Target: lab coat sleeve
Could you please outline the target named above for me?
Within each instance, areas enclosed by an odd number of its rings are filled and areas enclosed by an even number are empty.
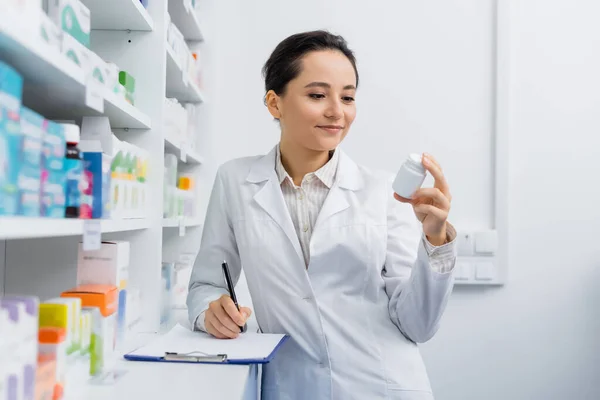
[[[423,343],[432,338],[437,331],[453,287],[453,268],[456,261],[455,241],[436,248],[426,245],[426,239],[422,232],[422,226],[416,218],[410,205],[401,203],[394,199],[392,190],[388,195],[387,236],[387,253],[382,275],[389,300],[389,312],[391,320],[408,339],[417,343]]]
[[[187,300],[189,318],[193,328],[206,331],[204,324],[204,314],[210,303],[224,295],[229,295],[222,269],[222,262],[227,260],[234,286],[239,279],[241,270],[240,259],[231,221],[228,212],[228,198],[227,187],[224,183],[224,173],[220,167],[215,180],[209,202],[203,230],[200,249],[195,261],[189,284],[189,289]]]

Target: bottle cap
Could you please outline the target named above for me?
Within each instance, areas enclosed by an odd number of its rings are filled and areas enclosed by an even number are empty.
[[[61,125],[64,129],[65,138],[67,143],[79,143],[80,137],[80,130],[78,125],[68,123],[70,124],[61,124]]]
[[[412,153],[408,157],[406,162],[412,166],[413,167],[423,172],[427,171],[426,170],[422,163],[422,154]]]

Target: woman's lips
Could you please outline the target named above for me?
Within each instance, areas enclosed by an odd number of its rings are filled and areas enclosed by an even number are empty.
[[[332,134],[336,134],[340,132],[343,128],[342,126],[334,125],[321,125],[316,127],[320,128],[319,129],[323,130],[328,133]]]

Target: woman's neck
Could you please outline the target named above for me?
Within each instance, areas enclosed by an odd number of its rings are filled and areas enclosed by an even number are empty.
[[[295,185],[300,186],[303,179],[306,174],[317,171],[319,169],[329,161],[329,151],[315,151],[298,146],[293,143],[288,142],[282,139],[280,143],[281,162],[285,169],[292,179]]]

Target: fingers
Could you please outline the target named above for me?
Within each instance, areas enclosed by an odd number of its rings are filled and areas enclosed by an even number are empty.
[[[435,180],[435,187],[440,189],[448,198],[450,197],[449,188],[448,184],[440,166],[434,158],[426,153],[425,152],[422,158],[422,162],[424,166],[431,174]]]
[[[413,194],[412,198],[416,202],[425,198],[430,198],[437,207],[442,209],[446,211],[450,211],[450,200],[440,189],[436,188],[423,188],[418,190]]]
[[[229,338],[234,338],[238,336],[240,332],[240,328],[232,319],[223,307],[223,298],[210,303],[209,308],[206,313],[205,322],[209,322],[214,327],[216,331]]]
[[[252,311],[250,308],[246,307],[241,307],[240,310],[241,313],[244,318],[244,323],[246,322],[248,318],[252,315]]]
[[[205,321],[205,323],[206,331],[211,335],[219,339],[231,339],[231,337],[227,336],[222,333],[216,328],[214,326],[211,322],[207,317]]]
[[[228,296],[224,295],[219,299],[210,303],[209,307],[205,315],[205,326],[208,333],[218,338],[225,339],[229,339],[237,338],[240,333],[240,329],[245,323],[252,313],[251,309],[247,307],[241,307],[239,312],[232,299]]]
[[[400,196],[396,193],[394,193],[394,198],[400,202],[405,203],[412,203],[413,200],[411,199],[405,198]]]
[[[223,309],[226,313],[229,318],[228,319],[237,324],[237,329],[245,323],[245,319],[236,306],[232,299],[228,296],[224,296],[220,298],[220,303]],[[231,328],[234,329],[236,328]]]
[[[446,211],[429,204],[419,204],[414,206],[414,212],[421,214],[431,215],[438,219],[442,221],[446,220],[448,216],[448,211]]]

